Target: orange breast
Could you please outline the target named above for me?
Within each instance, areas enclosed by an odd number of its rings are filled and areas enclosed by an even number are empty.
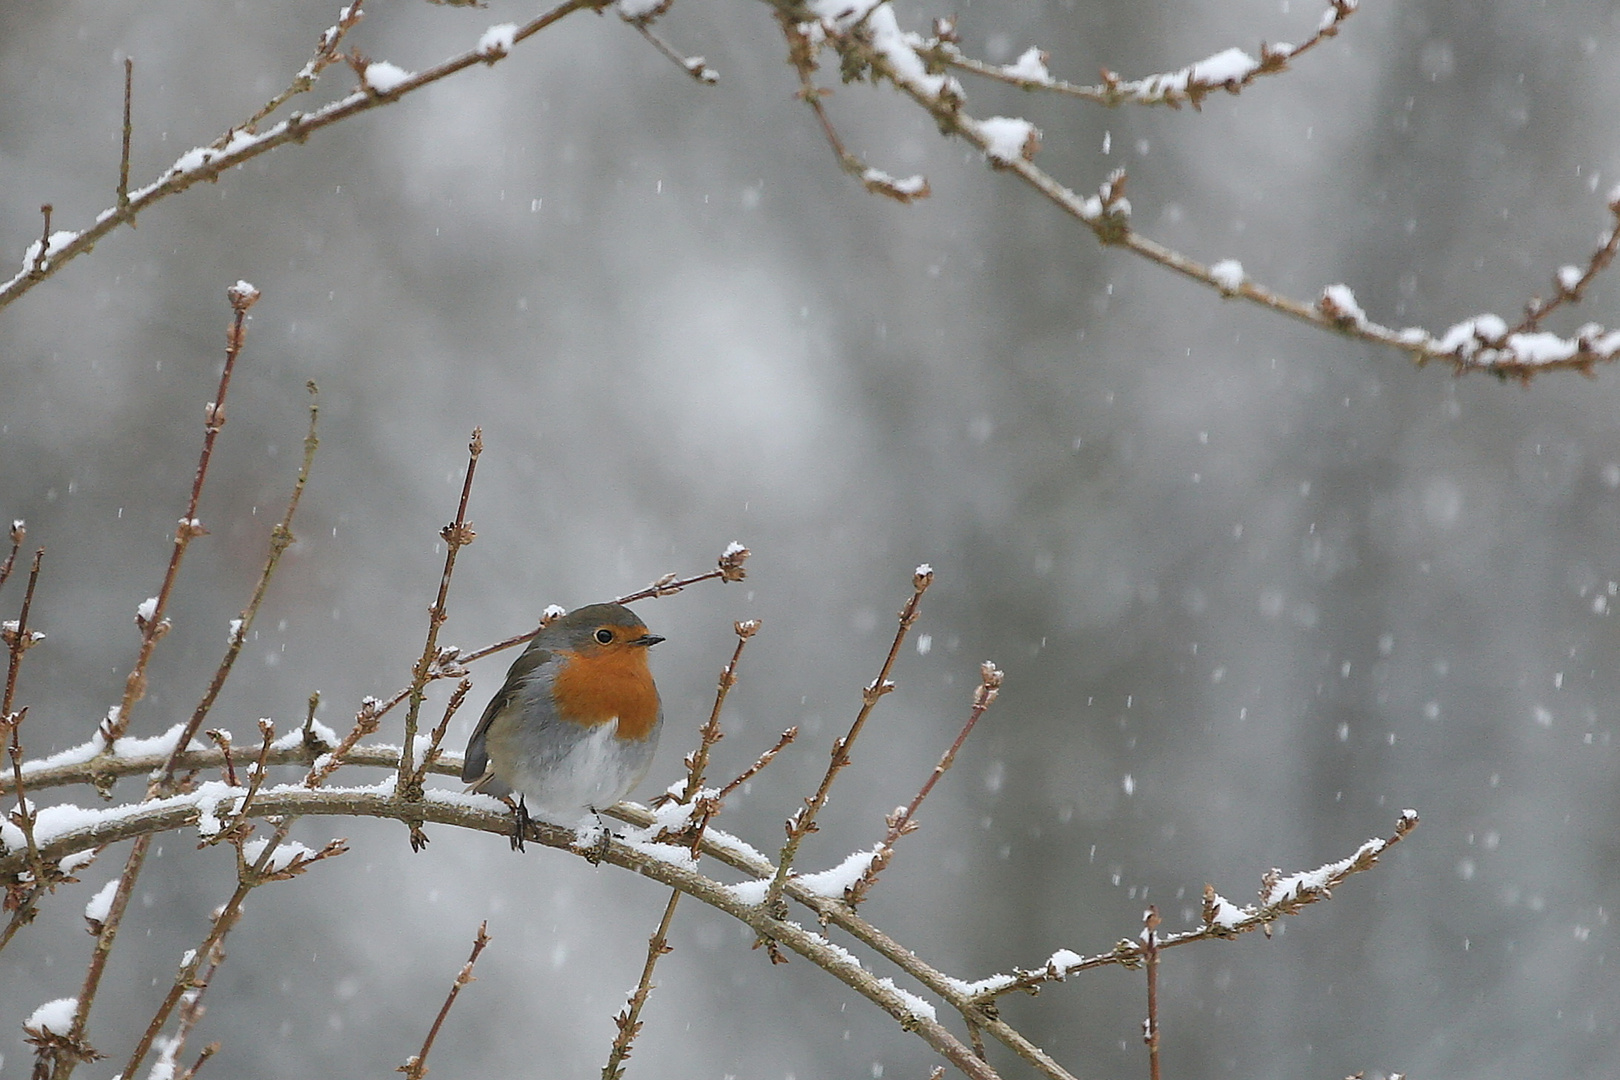
[[[563,719],[586,726],[595,726],[619,717],[616,737],[626,739],[645,739],[657,721],[659,704],[656,688],[648,666],[646,647],[620,646],[603,649],[592,655],[577,654],[556,674],[552,688],[553,698]]]

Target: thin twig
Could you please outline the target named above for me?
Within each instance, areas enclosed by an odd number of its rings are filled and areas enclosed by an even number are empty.
[[[208,933],[198,948],[189,951],[166,995],[131,1054],[120,1076],[133,1077],[175,1008],[197,984],[197,972],[204,958],[212,956],[240,918],[242,905],[251,890],[270,881],[285,880],[300,874],[312,863],[344,853],[343,841],[333,841],[320,852],[311,855],[295,854],[290,860],[277,860],[278,851],[297,817],[282,817],[275,831],[250,863],[244,849],[247,830],[237,830],[233,838],[238,866],[238,883],[230,898],[220,907],[211,921]],[[279,868],[274,865],[278,861],[283,863]]]
[[[640,600],[674,595],[690,586],[704,581],[718,579],[724,583],[732,583],[744,581],[748,573],[745,564],[752,552],[738,542],[731,542],[717,560],[716,569],[683,579],[672,573],[665,575],[646,588],[617,598],[616,603],[626,605]],[[485,654],[481,652],[464,658],[470,660]]]
[[[1160,1031],[1158,1007],[1158,972],[1160,951],[1157,929],[1161,922],[1157,907],[1149,905],[1144,917],[1144,928],[1141,935],[1142,953],[1146,974],[1148,1016],[1144,1024],[1144,1041],[1148,1048],[1150,1069],[1150,1080],[1161,1080],[1159,1051],[1160,1041]]]
[[[863,704],[847,734],[834,742],[829,765],[817,790],[789,819],[786,825],[787,836],[764,902],[769,909],[779,914],[786,909],[781,897],[793,861],[804,838],[817,829],[816,818],[827,802],[831,787],[838,774],[850,761],[849,748],[860,734],[868,717],[878,701],[895,687],[889,677],[909,628],[916,622],[919,602],[933,580],[932,568],[923,563],[913,574],[913,594],[899,613],[897,632],[878,675],[863,691]]]
[[[755,762],[720,790],[716,796],[716,801],[721,802],[765,768],[783,749],[797,738],[799,731],[798,726],[792,726],[782,732],[775,744],[760,755]]]
[[[128,188],[133,127],[132,120],[132,97],[133,59],[127,56],[124,60],[124,86],[123,109],[122,142],[120,161],[119,180],[116,195],[116,204],[119,211],[126,211],[129,204]]]
[[[398,1067],[396,1071],[406,1074],[409,1080],[420,1080],[428,1074],[426,1060],[443,1024],[462,988],[474,980],[473,969],[480,955],[491,939],[487,934],[487,920],[480,924],[471,953],[455,979],[418,1053],[407,1059],[406,1063]]]
[[[374,732],[379,725],[382,711],[376,698],[367,697],[363,700],[353,725],[348,733],[335,748],[315,758],[304,781],[306,787],[312,789],[317,788],[348,760],[349,755],[360,739]],[[405,759],[401,754],[388,761],[396,770]]]
[[[744,649],[749,641],[758,631],[761,625],[760,620],[742,620],[734,623],[734,633],[738,639],[731,657],[719,676],[716,695],[709,719],[700,730],[700,747],[687,759],[688,771],[687,785],[679,802],[688,804],[696,797],[702,786],[711,749],[723,736],[719,724],[721,712],[730,690],[736,683],[738,666]]]
[[[411,790],[422,792],[426,775],[440,756],[442,743],[452,719],[463,703],[472,686],[471,680],[463,678],[446,704],[440,721],[431,732],[429,747],[412,773],[410,784]],[[412,822],[410,830],[410,841],[413,851],[419,851],[426,847],[429,841],[419,822]]]
[[[232,741],[229,733],[220,729],[209,729],[204,734],[218,746],[223,757],[226,782],[233,787],[240,786],[235,767],[232,751]]]
[[[408,708],[404,723],[403,751],[397,776],[397,793],[407,802],[420,801],[422,791],[413,769],[413,754],[419,715],[427,683],[431,680],[434,662],[439,654],[437,642],[439,632],[447,618],[447,598],[459,550],[474,541],[476,534],[466,516],[477,465],[483,448],[481,428],[475,427],[468,443],[469,457],[455,518],[439,531],[446,544],[445,560],[435,601],[428,610],[429,624],[422,654],[413,669]],[[413,849],[417,837],[412,833]]]
[[[802,20],[779,8],[776,13],[779,27],[787,43],[789,63],[799,75],[800,87],[797,96],[810,107],[840,167],[848,174],[859,179],[868,191],[905,203],[931,195],[927,180],[920,175],[901,180],[869,165],[846,147],[826,111],[821,99],[832,92],[814,85],[814,72],[819,68],[815,58],[816,50]]]
[[[917,829],[916,814],[922,803],[938,781],[951,768],[957,754],[978,721],[999,694],[1004,675],[990,660],[981,664],[981,682],[975,689],[970,713],[962,728],[908,806],[898,808],[886,819],[887,833],[875,851],[866,871],[844,891],[846,900],[853,905],[860,903],[892,858],[895,845],[900,837]]]
[[[242,130],[256,132],[258,124],[293,97],[311,89],[325,69],[343,60],[342,43],[346,35],[364,16],[362,9],[363,0],[354,0],[340,9],[337,22],[324,31],[311,58],[297,74],[287,88],[273,98],[242,125]],[[228,134],[214,145],[221,145],[228,138]]]
[[[191,1034],[206,1012],[203,998],[224,960],[223,939],[215,942],[209,952],[207,970],[199,977],[193,979],[191,987],[182,995],[177,1010],[179,1019],[174,1037],[163,1045],[159,1052],[159,1065],[155,1071],[160,1075],[165,1064],[172,1073],[176,1061],[183,1052]],[[218,1042],[206,1046],[186,1075],[194,1075],[204,1062],[219,1049]]]
[[[294,113],[260,134],[241,126],[230,129],[210,147],[190,150],[152,182],[130,194],[128,204],[101,212],[92,226],[79,233],[64,233],[59,247],[52,244],[48,226],[38,250],[25,253],[24,269],[9,281],[0,284],[0,310],[73,259],[90,251],[102,238],[121,226],[133,224],[140,213],[154,204],[204,181],[215,181],[229,171],[282,145],[305,142],[312,133],[364,112],[391,104],[404,96],[475,65],[491,63],[505,56],[505,51],[474,48],[407,77],[383,94],[364,86],[309,113]],[[574,12],[598,10],[603,0],[568,0],[517,28],[511,38],[514,43],[529,38]],[[271,102],[278,107],[283,98]]]
[[[31,282],[44,279],[47,260],[52,254],[52,233],[51,229],[53,206],[47,203],[41,206],[43,221],[42,237],[31,264],[25,273],[25,280]],[[3,304],[3,289],[0,289],[0,304]]]
[[[798,0],[765,0],[797,20],[817,22],[825,45],[840,54],[841,70],[849,79],[863,75],[887,81],[928,113],[943,133],[961,138],[980,150],[994,169],[1011,172],[1062,211],[1092,231],[1101,244],[1120,247],[1229,298],[1240,298],[1315,327],[1406,353],[1420,366],[1432,361],[1448,364],[1456,374],[1479,371],[1524,382],[1545,371],[1570,370],[1590,374],[1597,364],[1620,359],[1620,330],[1589,323],[1569,338],[1543,332],[1512,332],[1507,322],[1495,315],[1478,316],[1452,326],[1437,335],[1421,327],[1394,328],[1374,322],[1360,307],[1351,290],[1342,284],[1329,285],[1312,304],[1296,300],[1249,279],[1237,262],[1227,259],[1209,267],[1132,229],[1128,203],[1119,196],[1125,174],[1117,169],[1093,196],[1082,196],[1033,163],[1039,144],[1039,131],[1025,121],[999,118],[993,124],[967,114],[958,82],[934,72],[927,45],[915,43],[902,34],[872,35],[866,25],[877,7],[856,18],[812,15]],[[1620,192],[1610,198],[1611,208],[1620,201]]]
[[[184,556],[191,540],[206,533],[196,515],[216,440],[226,420],[226,400],[234,367],[244,344],[247,313],[260,296],[257,289],[240,282],[226,291],[235,315],[228,332],[225,359],[215,399],[206,406],[204,440],[191,488],[187,509],[177,528],[168,566],[162,585],[149,610],[137,613],[137,623],[142,632],[142,643],[135,663],[127,677],[123,696],[115,714],[109,715],[103,726],[104,739],[109,746],[127,730],[133,705],[144,696],[146,689],[146,669],[156,643],[170,628],[165,613]]]
[[[275,740],[275,726],[270,720],[261,718],[258,723],[261,734],[261,746],[249,782],[249,786],[241,801],[239,808],[214,836],[205,840],[205,844],[216,844],[222,840],[245,836],[248,829],[247,823],[253,803],[268,772],[268,763],[272,746]],[[228,740],[221,750],[228,754]],[[235,779],[230,779],[231,786],[237,786]]]
[[[683,793],[676,801],[683,805],[693,804],[685,832],[677,837],[660,833],[659,840],[685,843],[696,858],[709,822],[719,810],[719,797],[705,797],[700,794],[711,750],[721,739],[720,717],[730,691],[737,681],[737,671],[743,650],[762,625],[757,619],[734,622],[734,633],[738,639],[731,657],[718,678],[716,694],[709,718],[701,727],[699,747],[686,757],[687,781]],[[659,958],[671,951],[668,934],[681,894],[678,887],[672,891],[659,925],[650,939],[642,973],[625,1009],[614,1018],[617,1031],[602,1073],[602,1080],[621,1080],[624,1074],[623,1062],[630,1057],[634,1040],[642,1026],[640,1015],[653,987],[651,980]]]
[[[1334,0],[1319,22],[1317,32],[1298,45],[1273,45],[1261,41],[1258,60],[1241,76],[1218,78],[1201,75],[1201,64],[1133,80],[1123,80],[1114,72],[1104,71],[1101,85],[1079,85],[1056,79],[1045,72],[1046,56],[1037,50],[1038,62],[1028,74],[1023,71],[1024,63],[999,66],[971,58],[960,52],[951,20],[940,20],[935,38],[918,50],[921,54],[939,64],[1033,92],[1042,91],[1078,98],[1109,107],[1130,104],[1179,108],[1185,103],[1200,110],[1203,99],[1219,89],[1235,95],[1260,78],[1285,72],[1290,62],[1337,34],[1342,23],[1357,11],[1357,0]]]
[[[715,70],[707,66],[705,57],[700,56],[684,57],[650,28],[650,18],[627,18],[623,19],[632,26],[656,49],[697,82],[704,85],[715,85],[719,80],[719,75]]]
[[[1572,266],[1561,267],[1553,277],[1554,296],[1549,302],[1536,297],[1527,303],[1525,313],[1520,322],[1507,330],[1503,337],[1538,331],[1542,319],[1561,307],[1580,302],[1584,297],[1585,291],[1597,276],[1611,264],[1620,248],[1620,196],[1610,201],[1609,208],[1614,220],[1589,258],[1585,270]]]
[[[204,445],[194,479],[186,518],[182,520],[162,590],[149,617],[144,620],[142,652],[126,684],[125,701],[119,708],[115,726],[119,732],[127,725],[132,691],[144,692],[144,668],[156,640],[168,627],[161,615],[189,539],[203,531],[194,518],[214,444],[225,421],[225,404],[230,377],[245,340],[246,312],[259,298],[259,292],[243,281],[226,290],[235,316],[228,334],[227,351],[218,394],[207,410]],[[179,764],[191,740],[199,730],[230,671],[283,550],[293,541],[290,524],[313,460],[317,408],[312,404],[303,462],[284,517],[272,533],[271,550],[249,605],[231,634],[225,656],[201,702],[171,748],[164,765],[148,785],[147,800],[169,794]],[[84,1036],[86,1022],[130,898],[150,848],[151,836],[140,836],[131,847],[107,914],[99,930],[78,1000],[69,1037],[77,1045],[75,1052],[92,1050]],[[69,1055],[56,1058],[56,1080],[67,1080],[80,1057]],[[114,717],[100,734],[109,749],[114,743]],[[313,395],[314,383],[307,385]]]
[[[5,746],[9,757],[18,805],[14,820],[22,832],[33,878],[25,894],[20,897],[8,889],[8,907],[15,907],[17,912],[0,941],[1,949],[22,925],[31,920],[42,890],[53,889],[63,874],[46,865],[40,856],[34,828],[36,812],[27,796],[23,778],[20,730],[28,711],[26,707],[13,713],[12,709],[23,654],[44,639],[45,634],[29,629],[29,618],[45,550],[42,546],[35,552],[17,621],[0,624],[0,638],[9,654],[6,680],[0,702],[0,743]],[[13,536],[20,539],[22,530],[19,522],[13,529]]]
[[[617,1033],[612,1043],[607,1061],[601,1073],[602,1080],[622,1080],[625,1070],[622,1063],[631,1056],[633,1040],[643,1026],[639,1017],[653,986],[651,979],[659,958],[672,950],[668,943],[668,934],[682,891],[676,887],[672,891],[659,925],[649,940],[644,966],[636,988],[631,994],[626,1008],[614,1017]]]
[[[26,537],[26,524],[21,518],[12,522],[9,534],[11,545],[9,552],[5,560],[0,563],[0,586],[3,586],[13,570],[16,557]]]
[[[1312,904],[1330,898],[1333,889],[1349,877],[1374,868],[1380,857],[1420,824],[1416,811],[1403,811],[1391,836],[1366,841],[1351,857],[1312,870],[1285,877],[1276,869],[1263,876],[1259,903],[1239,908],[1206,884],[1203,899],[1203,924],[1192,930],[1156,936],[1156,946],[1159,950],[1217,938],[1230,939],[1257,929],[1268,935],[1271,924]],[[1042,967],[1029,970],[1015,969],[1015,975],[987,980],[973,996],[973,1001],[987,1004],[1000,997],[1015,992],[1035,992],[1045,983],[1059,981],[1085,970],[1112,965],[1134,968],[1144,963],[1144,950],[1139,942],[1122,938],[1110,952],[1088,957],[1065,956],[1060,964],[1055,958]]]
[[[291,525],[313,467],[314,457],[319,444],[318,433],[319,404],[317,385],[312,381],[306,381],[306,389],[310,396],[308,426],[304,440],[302,461],[282,519],[271,529],[270,548],[249,602],[237,619],[232,622],[226,650],[204,694],[171,751],[170,760],[159,775],[158,793],[165,793],[177,770],[180,756],[206,720],[234,667],[284,553],[296,540]]]

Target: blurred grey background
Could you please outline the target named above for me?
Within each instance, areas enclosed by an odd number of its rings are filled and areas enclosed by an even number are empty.
[[[290,552],[215,721],[248,741],[261,715],[291,727],[314,689],[332,727],[409,678],[474,425],[486,442],[444,639],[470,648],[531,627],[545,604],[581,605],[708,565],[732,538],[754,548],[749,581],[643,604],[669,721],[646,797],[677,774],[741,617],[764,619],[728,711],[717,772],[736,772],[791,723],[805,735],[719,822],[768,851],[876,672],[917,562],[939,572],[916,634],[802,865],[817,870],[881,836],[883,812],[910,798],[962,721],[983,658],[1006,669],[1007,688],[929,804],[866,911],[927,959],[966,979],[1040,963],[1057,948],[1103,952],[1157,902],[1171,930],[1193,924],[1203,882],[1244,903],[1267,868],[1302,869],[1342,857],[1414,806],[1425,824],[1384,863],[1277,934],[1177,950],[1163,968],[1166,1076],[1609,1077],[1617,1068],[1615,606],[1620,569],[1620,372],[1544,377],[1528,389],[1433,370],[1217,297],[1097,243],[885,89],[838,87],[828,104],[850,147],[893,174],[927,173],[935,195],[909,208],[870,196],[839,172],[797,90],[765,5],[679,3],[662,32],[721,71],[718,87],[698,87],[614,17],[573,16],[493,68],[471,71],[169,200],[0,314],[0,513],[49,549],[33,621],[51,635],[22,673],[31,754],[81,743],[117,696],[136,650],[135,605],[157,591],[222,355],[226,286],[243,277],[262,289],[201,515],[213,534],[192,546],[134,731],[149,735],[190,714],[245,600],[296,468],[308,378],[321,385],[322,447]],[[1611,0],[1528,5],[1373,3],[1293,72],[1193,110],[1105,110],[968,82],[973,113],[1028,116],[1045,131],[1042,164],[1083,192],[1125,165],[1139,229],[1206,262],[1237,257],[1255,278],[1302,299],[1343,280],[1379,321],[1441,328],[1483,310],[1512,316],[1561,263],[1581,263],[1609,221],[1601,196],[1620,179],[1620,10]],[[385,1075],[417,1047],[484,918],[494,939],[429,1061],[437,1075],[594,1076],[665,896],[646,880],[444,829],[416,856],[397,824],[304,820],[305,841],[348,835],[352,854],[252,896],[195,1043],[223,1040],[218,1076]],[[137,182],[251,114],[302,65],[335,4],[69,3],[0,5],[0,245],[15,268],[48,200],[59,228],[83,228],[113,198],[124,55],[135,56]],[[935,1063],[923,1045],[805,962],[774,970],[739,927],[693,904],[682,907],[629,1075],[652,1077],[918,1077]],[[960,9],[964,48],[1002,63],[1039,44],[1059,76],[1165,71],[1228,47],[1305,38],[1323,9],[1304,0],[1075,4],[981,0]],[[176,835],[145,874],[90,1032],[115,1069],[233,876],[229,855]],[[1081,1076],[1145,1076],[1141,974],[1106,970],[1007,1004],[1008,1016]],[[0,958],[0,1077],[28,1070],[18,1024],[40,1001],[76,993],[89,949],[80,906],[121,864],[111,851]],[[419,70],[538,10],[501,0],[477,11],[380,2],[350,40],[369,55]],[[451,738],[459,749],[511,654],[484,661]],[[1612,277],[1565,323],[1620,321]],[[352,73],[332,69],[314,97],[346,92]],[[904,4],[908,29],[949,9]]]

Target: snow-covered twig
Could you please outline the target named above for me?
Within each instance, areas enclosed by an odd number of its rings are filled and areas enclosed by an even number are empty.
[[[1046,67],[1049,57],[1038,48],[1029,49],[1012,65],[994,65],[968,56],[959,49],[952,19],[936,22],[935,35],[918,49],[924,57],[939,64],[1027,90],[1050,92],[1077,98],[1113,108],[1125,104],[1179,108],[1184,104],[1200,110],[1203,99],[1219,89],[1235,96],[1258,79],[1286,71],[1290,62],[1338,33],[1341,24],[1358,9],[1358,0],[1332,0],[1311,37],[1298,45],[1260,43],[1258,59],[1237,48],[1231,48],[1176,70],[1125,81],[1112,71],[1104,71],[1102,83],[1091,85],[1076,84],[1052,77]]]
[[[294,94],[309,88],[300,81],[307,75],[310,81],[328,64],[350,58],[336,54],[337,41],[322,37],[323,49],[289,89],[239,126],[232,127],[207,146],[190,149],[151,183],[127,194],[128,199],[100,212],[92,226],[81,231],[50,231],[48,223],[42,240],[30,245],[15,276],[0,285],[0,309],[19,298],[71,260],[90,251],[105,236],[121,226],[132,225],[140,213],[161,200],[184,191],[202,181],[214,181],[229,170],[278,147],[306,141],[312,133],[369,110],[391,104],[406,95],[473,66],[493,62],[502,56],[481,47],[458,54],[432,67],[380,85],[382,68],[398,71],[393,65],[378,64],[379,79],[364,78],[358,89],[309,113],[295,112],[261,133],[256,126]],[[513,43],[529,38],[573,12],[598,9],[602,0],[569,0],[520,26],[510,35]],[[339,37],[349,28],[341,23],[326,33]],[[357,14],[358,3],[345,10]]]
[[[1380,856],[1415,829],[1420,820],[1416,811],[1404,810],[1389,837],[1368,839],[1350,857],[1286,877],[1276,868],[1263,875],[1258,904],[1240,907],[1231,903],[1206,884],[1203,897],[1203,924],[1192,930],[1157,936],[1157,948],[1162,949],[1215,938],[1229,939],[1257,929],[1269,935],[1270,924],[1302,910],[1306,905],[1330,898],[1332,890],[1352,875],[1374,868]],[[987,1003],[1012,992],[1036,992],[1045,983],[1059,981],[1085,970],[1112,965],[1134,968],[1142,964],[1146,955],[1141,942],[1122,938],[1111,952],[1085,957],[1066,949],[1054,954],[1043,966],[1028,970],[1016,969],[1013,975],[996,975],[966,985],[974,1002]]]

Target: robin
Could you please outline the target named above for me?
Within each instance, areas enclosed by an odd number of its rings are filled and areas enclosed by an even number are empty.
[[[517,793],[512,847],[519,850],[529,818],[526,800],[532,798],[541,817],[570,825],[623,799],[645,775],[652,761],[663,718],[659,696],[648,664],[647,649],[665,639],[649,632],[638,616],[622,605],[609,603],[583,606],[546,624],[510,668],[504,684],[487,706],[467,746],[462,777],[474,790],[505,798]]]

